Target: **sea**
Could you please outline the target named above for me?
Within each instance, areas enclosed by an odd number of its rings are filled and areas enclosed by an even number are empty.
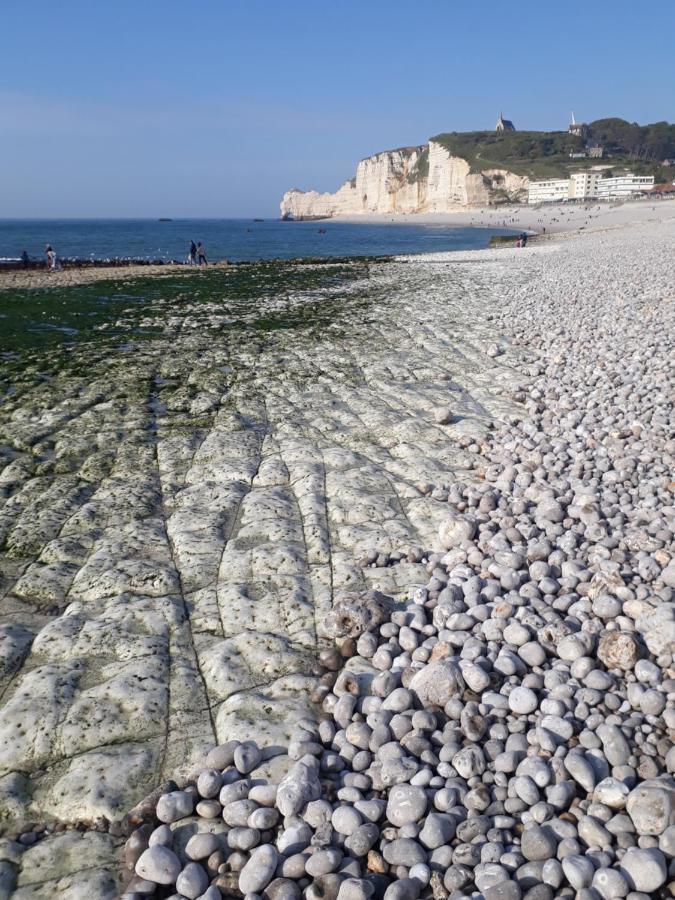
[[[500,229],[402,222],[364,223],[339,222],[327,220],[291,222],[274,219],[187,219],[162,220],[153,219],[86,219],[16,220],[0,219],[0,260],[17,259],[25,250],[31,258],[44,258],[45,245],[51,244],[58,257],[87,259],[138,258],[153,260],[186,260],[190,240],[203,241],[208,261],[248,261],[310,257],[382,256],[486,248],[492,236],[513,233]]]

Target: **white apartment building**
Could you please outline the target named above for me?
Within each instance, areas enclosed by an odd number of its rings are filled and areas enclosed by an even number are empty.
[[[607,200],[625,198],[639,192],[650,190],[654,184],[654,176],[637,176],[630,174],[602,179],[601,173],[592,171],[575,172],[569,179],[552,179],[530,183],[528,193],[528,204],[533,205],[543,203],[594,198]]]
[[[528,192],[528,204],[535,204],[549,202],[561,202],[569,199],[570,185],[569,179],[550,179],[544,181],[534,182],[530,182]]]
[[[625,175],[601,179],[597,181],[597,197],[600,199],[618,199],[627,197],[635,193],[650,190],[654,185],[654,176],[637,176],[629,173]]]
[[[597,197],[597,188],[600,177],[598,172],[583,171],[572,174],[569,180],[570,187],[569,192],[569,199],[581,199]]]

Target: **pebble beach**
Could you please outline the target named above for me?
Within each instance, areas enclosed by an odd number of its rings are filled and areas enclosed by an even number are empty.
[[[0,897],[247,898],[251,900],[516,900],[666,898],[675,893],[675,439],[673,427],[675,336],[675,216],[665,205],[517,248],[405,257],[345,267],[341,280],[271,294],[265,322],[293,315],[304,327],[233,331],[231,311],[189,300],[146,310],[144,327],[156,336],[123,355],[107,346],[81,349],[80,368],[49,379],[34,360],[8,388],[2,413],[0,772]],[[319,289],[332,314],[306,323]]]

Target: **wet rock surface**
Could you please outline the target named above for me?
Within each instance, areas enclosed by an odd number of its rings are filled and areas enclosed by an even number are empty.
[[[338,348],[316,334],[275,335],[245,347],[198,331],[204,323],[188,303],[169,334],[137,350],[129,375],[103,381],[21,384],[5,420],[3,617],[9,663],[0,713],[1,805],[13,833],[2,843],[17,896],[51,896],[65,877],[95,896],[114,896],[121,883],[115,823],[167,776],[178,780],[125,826],[147,822],[126,845],[128,897],[157,894],[172,876],[188,891],[309,897],[523,896],[537,885],[564,892],[630,890],[665,897],[672,886],[673,710],[673,453],[672,423],[673,275],[666,235],[645,228],[644,240],[609,234],[553,252],[486,254],[478,264],[462,256],[384,264],[353,289],[375,292],[368,309],[344,310]],[[36,851],[51,861],[68,835],[100,843],[66,870],[45,864],[33,888]],[[103,818],[110,833],[32,831],[27,824],[49,818],[65,823]],[[497,334],[507,337],[511,348],[493,361],[485,352]],[[373,604],[373,589],[392,599],[359,616],[359,603]],[[451,424],[437,422],[433,411],[446,403],[455,413]],[[341,601],[345,615],[324,631],[324,620]],[[316,654],[331,632],[339,652]]]

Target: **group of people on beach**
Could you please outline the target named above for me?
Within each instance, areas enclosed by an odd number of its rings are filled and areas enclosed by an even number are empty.
[[[188,254],[188,264],[193,265],[206,265],[208,264],[203,241],[196,243],[191,239]],[[54,271],[59,267],[56,253],[50,243],[45,246],[45,256],[48,269]],[[24,268],[28,268],[30,262],[30,258],[25,248],[21,254],[20,258]]]
[[[200,240],[196,245],[193,239],[192,241],[191,239],[188,254],[188,264],[193,265],[208,265],[203,243]]]

